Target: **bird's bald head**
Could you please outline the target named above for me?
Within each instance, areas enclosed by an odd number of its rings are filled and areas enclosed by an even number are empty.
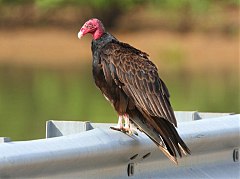
[[[102,36],[105,31],[104,27],[101,21],[95,18],[93,18],[91,19],[86,22],[85,23],[80,30],[78,34],[78,38],[80,39],[85,35],[89,33],[92,34],[94,39],[96,40]]]

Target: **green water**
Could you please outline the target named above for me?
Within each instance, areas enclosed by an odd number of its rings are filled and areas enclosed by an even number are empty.
[[[60,70],[56,70],[44,68],[33,68],[4,66],[0,66],[0,136],[5,136],[10,137],[14,140],[25,140],[41,138],[45,137],[45,122],[52,119],[57,120],[79,120],[97,122],[117,122],[117,116],[110,104],[104,98],[100,92],[95,86],[92,78],[90,66],[86,66],[76,69]],[[239,96],[239,91],[238,80],[236,76],[230,72],[212,74],[212,73],[194,74],[181,71],[176,72],[168,72],[160,73],[167,85],[171,94],[171,100],[174,110],[183,110],[192,111],[190,110],[217,112],[232,112],[239,113],[240,111],[238,104]]]

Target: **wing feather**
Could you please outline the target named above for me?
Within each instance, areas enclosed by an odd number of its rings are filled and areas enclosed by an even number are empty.
[[[155,97],[149,94],[147,94],[147,96],[149,100],[150,101],[151,101],[149,104],[150,108],[151,107],[153,113],[154,111],[154,114],[158,114],[159,112],[160,107],[159,109],[155,104],[154,102],[153,104],[154,98]]]
[[[122,89],[128,93],[130,92],[131,96],[131,97],[133,100],[133,101],[137,102],[136,104],[137,106],[143,108],[141,109],[146,110],[147,108],[144,102],[143,101],[142,97],[136,92],[136,89],[132,88],[126,88],[126,85],[125,88]]]
[[[162,118],[170,122],[176,126],[176,121],[171,105],[169,101],[169,93],[166,86],[159,77],[156,66],[147,58],[147,55],[141,55],[141,51],[132,51],[127,48],[121,46],[112,42],[107,45],[108,50],[104,50],[100,53],[100,58],[105,59],[110,62],[110,66],[114,66],[115,71],[110,74],[115,78],[119,78],[116,80],[120,81],[124,88],[125,93],[129,95],[128,97],[132,99],[138,107],[143,109],[148,115],[157,117]],[[114,49],[110,51],[109,49]]]

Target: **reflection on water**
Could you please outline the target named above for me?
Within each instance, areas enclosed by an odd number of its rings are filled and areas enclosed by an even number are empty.
[[[90,65],[85,68],[72,70],[56,70],[48,69],[28,68],[0,66],[0,136],[6,136],[10,137],[14,140],[22,140],[39,138],[43,138],[45,133],[45,121],[50,119],[61,120],[87,120],[95,122],[116,122],[117,118],[116,114],[112,108],[102,96],[100,92],[95,86],[92,78]],[[218,112],[235,112],[239,113],[238,102],[238,80],[228,73],[221,74],[223,76],[208,74],[189,74],[186,72],[179,72],[166,75],[163,78],[170,90],[172,104],[175,110],[192,110]]]

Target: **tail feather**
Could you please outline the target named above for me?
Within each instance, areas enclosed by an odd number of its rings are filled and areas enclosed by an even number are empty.
[[[162,121],[168,124],[165,126],[168,126],[170,131],[172,132],[172,137],[173,135],[176,140],[178,147],[175,147],[179,149],[179,153],[181,153],[180,150],[183,151],[184,155],[191,154],[190,150],[182,139],[179,135],[175,127],[169,122],[163,119]]]
[[[182,152],[184,155],[189,154],[190,154],[190,150],[189,149],[179,135],[176,130],[172,123],[164,119],[148,116],[138,111],[129,111],[128,113],[132,122],[133,122],[138,126],[140,130],[144,132],[158,147],[170,160],[176,164],[178,164],[176,150],[180,157],[182,157]]]
[[[166,136],[168,136],[168,138],[164,140],[170,140],[172,144],[173,142],[174,148],[171,148],[171,150],[175,150],[176,149],[180,157],[182,157],[182,153],[185,154],[190,154],[190,150],[181,138],[176,130],[176,129],[173,124],[168,121],[164,119],[158,118],[157,119],[155,118],[154,120],[157,124],[159,128],[160,128],[164,131]],[[160,134],[161,136],[161,133]],[[183,151],[185,152],[182,152]]]

